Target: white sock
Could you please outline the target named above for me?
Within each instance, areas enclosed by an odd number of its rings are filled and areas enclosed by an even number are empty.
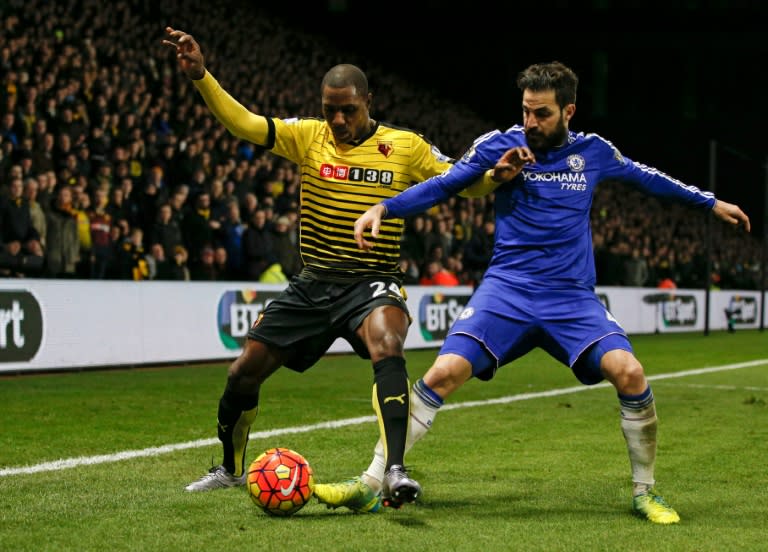
[[[430,405],[425,401],[419,389],[424,385],[421,380],[414,384],[410,397],[410,420],[409,429],[406,440],[405,453],[409,451],[417,441],[424,437],[432,424],[439,408],[433,400]],[[386,460],[384,454],[384,446],[380,437],[374,449],[374,454],[371,464],[362,474],[361,479],[376,492],[380,492],[386,466]]]
[[[655,484],[654,474],[657,445],[657,419],[655,405],[651,394],[650,401],[645,403],[640,409],[637,404],[629,406],[626,401],[621,401],[621,427],[627,446],[632,474],[633,488],[633,496],[645,492]]]

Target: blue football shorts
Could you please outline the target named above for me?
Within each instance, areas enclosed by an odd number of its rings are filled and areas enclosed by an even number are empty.
[[[534,286],[525,286],[489,277],[477,288],[463,311],[453,324],[440,350],[440,355],[450,353],[460,355],[472,363],[474,376],[484,380],[491,379],[499,367],[509,363],[537,347],[541,348],[563,364],[570,367],[583,384],[595,384],[603,379],[600,369],[600,359],[605,352],[616,349],[634,352],[625,331],[605,307],[594,292],[588,289],[538,289]]]

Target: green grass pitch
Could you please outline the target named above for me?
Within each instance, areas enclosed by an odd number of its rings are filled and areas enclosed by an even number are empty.
[[[294,516],[284,519],[267,516],[252,504],[244,488],[188,494],[182,488],[221,459],[214,425],[217,403],[225,382],[226,364],[194,365],[0,377],[0,551],[220,551],[251,550],[374,551],[395,550],[690,551],[765,550],[768,513],[768,333],[747,331],[634,336],[632,344],[652,381],[660,423],[657,468],[658,489],[682,516],[679,526],[656,526],[631,515],[629,466],[619,425],[617,400],[611,386],[581,387],[569,371],[539,350],[501,369],[492,382],[471,381],[451,397],[431,431],[405,458],[413,476],[422,483],[425,492],[418,503],[368,516],[327,509],[313,500]],[[268,447],[283,446],[297,450],[310,461],[318,481],[333,481],[359,474],[368,464],[377,433],[370,402],[372,373],[369,363],[352,355],[328,356],[304,375],[281,369],[264,386],[248,452],[249,462]],[[408,367],[412,381],[425,373],[437,351],[408,351]]]

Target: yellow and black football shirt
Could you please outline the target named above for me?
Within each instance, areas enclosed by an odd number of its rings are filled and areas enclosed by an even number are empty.
[[[355,220],[372,206],[399,193],[415,183],[421,182],[450,168],[453,160],[443,154],[417,132],[378,122],[371,133],[356,145],[335,144],[331,130],[323,119],[311,118],[284,119],[268,118],[250,112],[227,93],[207,72],[203,79],[194,82],[212,112],[233,135],[260,145],[297,164],[301,173],[300,252],[307,269],[314,275],[330,279],[358,278],[362,275],[399,274],[398,262],[404,221],[400,219],[383,219],[375,247],[369,252],[358,249],[353,237]]]

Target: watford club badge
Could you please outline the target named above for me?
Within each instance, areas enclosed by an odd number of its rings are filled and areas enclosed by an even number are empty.
[[[387,142],[379,141],[378,144],[378,151],[382,154],[387,158],[392,154],[394,150],[391,142]]]

